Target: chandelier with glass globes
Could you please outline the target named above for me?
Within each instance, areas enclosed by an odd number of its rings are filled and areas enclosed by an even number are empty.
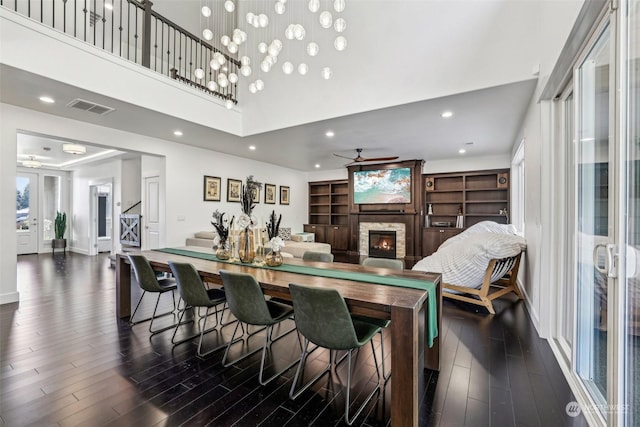
[[[222,0],[222,6],[215,14],[212,9],[218,0],[202,0],[201,14],[207,24],[215,19],[217,25],[231,33],[218,35],[222,50],[235,57],[239,56],[239,74],[247,80],[249,93],[255,94],[263,90],[265,86],[261,73],[270,73],[276,68],[280,58],[289,56],[295,45],[301,45],[306,56],[317,65],[318,61],[312,59],[321,55],[319,39],[333,38],[333,48],[343,52],[347,47],[347,39],[343,34],[347,27],[347,21],[340,15],[346,8],[346,0],[311,0],[302,8],[296,0],[268,0],[251,2],[252,11],[247,11],[243,19],[237,19],[236,14],[238,0]],[[215,52],[208,65],[216,72],[217,78],[207,83],[207,88],[212,91],[238,83],[240,76],[234,72],[227,72],[225,65],[227,58],[221,52]],[[316,71],[305,59],[297,63],[288,58],[282,61],[280,67],[284,75],[298,74],[304,76]],[[328,66],[320,66],[317,71],[320,76],[328,81],[333,75],[333,70]],[[209,42],[216,37],[211,28],[204,28],[201,36]],[[193,74],[199,79],[203,79],[206,74],[204,69],[198,67]],[[227,99],[226,104],[227,108],[233,108],[233,102]],[[331,34],[320,34],[329,30]]]

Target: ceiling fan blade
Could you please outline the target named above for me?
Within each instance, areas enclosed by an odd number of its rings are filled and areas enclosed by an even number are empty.
[[[333,155],[339,157],[351,160],[353,161],[354,159],[351,157],[349,157],[341,155],[334,153],[333,154]]]
[[[354,161],[361,162],[380,161],[386,161],[395,160],[399,158],[398,156],[393,156],[391,157],[386,157],[366,158],[360,158],[357,160]]]

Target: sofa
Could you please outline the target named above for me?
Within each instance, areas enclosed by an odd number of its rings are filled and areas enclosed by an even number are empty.
[[[326,243],[322,243],[311,241],[295,241],[304,239],[309,240],[308,233],[304,236],[305,233],[291,235],[291,228],[280,228],[279,236],[283,239],[285,244],[281,251],[285,257],[289,254],[294,257],[299,258],[307,251],[311,251],[331,253],[331,245]],[[194,236],[186,239],[186,246],[195,246],[212,248],[217,234],[215,231],[201,231],[194,234]]]

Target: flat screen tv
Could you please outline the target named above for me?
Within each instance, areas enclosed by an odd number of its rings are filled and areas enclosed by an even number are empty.
[[[374,170],[354,171],[353,181],[354,185],[353,191],[355,204],[402,204],[411,203],[411,168],[393,168],[391,169],[382,169]]]

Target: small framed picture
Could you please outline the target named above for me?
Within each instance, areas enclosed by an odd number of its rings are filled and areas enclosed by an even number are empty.
[[[228,178],[227,183],[227,202],[241,202],[242,182],[243,181],[234,179]]]
[[[276,202],[276,185],[270,184],[265,184],[264,203],[267,204],[275,204]]]
[[[255,187],[253,190],[252,198],[253,202],[257,204],[260,203],[260,189],[259,187]]]
[[[221,177],[204,176],[204,187],[203,201],[221,201]]]
[[[280,204],[283,205],[289,205],[290,195],[290,190],[289,186],[280,186]]]

